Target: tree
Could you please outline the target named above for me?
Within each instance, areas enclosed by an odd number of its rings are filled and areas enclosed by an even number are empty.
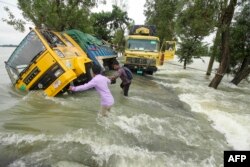
[[[107,41],[111,42],[114,35],[119,34],[119,35],[114,42],[119,45],[122,45],[122,41],[124,40],[124,33],[126,29],[131,23],[132,19],[128,18],[127,12],[123,11],[117,6],[113,6],[112,12],[91,13],[90,9],[95,6],[99,2],[104,3],[106,0],[55,0],[51,1],[43,0],[25,0],[27,1],[18,0],[18,6],[22,12],[23,17],[26,21],[31,22],[37,27],[44,27],[57,31],[62,31],[70,29],[78,29],[84,32],[94,34],[99,37]],[[9,13],[9,19],[3,19],[6,23],[12,25],[17,30],[24,32],[24,26],[26,22],[20,19],[16,19],[9,9],[5,7],[5,11]],[[121,5],[125,2],[120,1]],[[121,31],[123,35],[121,37]]]
[[[9,9],[8,7],[4,7],[4,10],[8,13],[9,19],[2,18],[2,21],[5,22],[10,25],[14,27],[15,30],[19,30],[20,32],[24,32],[25,30],[25,28],[26,22],[20,19],[16,19],[15,17]]]
[[[187,1],[187,2],[183,4],[182,10],[178,15],[177,22],[177,26],[176,30],[179,38],[180,39],[179,43],[180,47],[178,50],[179,50],[179,60],[180,62],[184,62],[184,70],[186,67],[186,65],[192,63],[192,58],[195,57],[200,57],[205,51],[206,46],[201,43],[202,39],[206,36],[210,34],[214,29],[215,22],[214,19],[216,13],[216,9],[218,5],[217,1],[201,0],[197,0],[195,1]]]
[[[219,42],[220,36],[220,29],[218,26],[216,34],[214,41],[213,48],[212,46],[212,51],[210,55],[210,58],[207,70],[206,75],[209,75],[207,76],[211,75],[213,64],[216,57],[219,53],[220,41]]]
[[[219,19],[220,24],[221,28],[221,62],[216,74],[213,79],[209,85],[209,87],[214,87],[216,90],[221,81],[228,68],[229,64],[230,57],[229,50],[229,40],[230,32],[229,34],[230,29],[230,25],[233,17],[234,12],[237,2],[237,0],[230,0],[229,4],[226,7],[222,12],[221,16]]]
[[[179,62],[184,62],[183,67],[185,70],[187,65],[192,63],[193,62],[192,58],[199,58],[206,53],[207,53],[207,47],[203,45],[200,39],[196,38],[191,38],[189,39],[183,38],[181,43],[180,44],[180,48],[178,50],[178,55],[182,55],[180,56],[179,57]]]
[[[165,40],[172,40],[175,36],[175,22],[178,4],[179,1],[177,0],[146,0],[146,2],[144,6],[146,8],[144,11],[144,13],[146,17],[146,24],[151,25],[155,25],[157,29],[157,35],[161,40],[162,42],[165,38]]]
[[[91,14],[91,18],[90,18],[93,28],[94,33],[95,31],[96,36],[97,36],[102,39],[107,41],[112,38],[111,37],[110,35],[111,33],[111,29],[108,28],[109,24],[110,23],[112,18],[111,17],[111,12],[105,12],[103,11],[99,13],[95,13]]]
[[[112,43],[115,45],[116,51],[121,52],[123,52],[125,49],[125,43],[124,30],[120,29],[116,30],[116,31],[112,40]]]
[[[18,0],[18,6],[22,12],[22,14],[25,20],[33,23],[37,27],[42,27],[42,25],[54,30],[58,31],[62,31],[68,29],[73,29],[71,28],[79,29],[85,32],[91,32],[92,28],[88,18],[90,14],[90,8],[94,7],[97,1],[87,0],[55,0],[51,1],[43,0],[25,0],[27,1]],[[6,22],[12,25],[16,25],[18,23],[24,23],[19,20],[15,20],[13,17],[9,17],[9,20],[5,19]],[[15,26],[16,30],[23,31],[24,26]],[[7,12],[11,12],[8,9]]]
[[[230,41],[230,48],[232,57],[230,65],[231,70],[235,75],[232,81],[231,82],[236,85],[238,85],[241,81],[249,76],[250,70],[250,8],[249,4],[245,4],[243,9],[240,13],[236,18],[236,22],[234,23],[232,28],[231,31],[232,37]]]
[[[125,31],[130,25],[132,23],[132,19],[129,18],[127,13],[126,11],[122,11],[118,6],[113,5],[113,7],[112,12],[107,12],[93,13],[91,16],[91,20],[95,34],[99,37],[105,40],[110,42],[114,42],[115,45],[118,45],[119,48],[123,48],[124,35]],[[112,39],[115,38],[115,40]]]

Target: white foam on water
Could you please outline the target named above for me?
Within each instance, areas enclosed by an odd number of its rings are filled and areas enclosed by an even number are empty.
[[[166,136],[171,140],[177,140],[182,142],[190,146],[197,146],[196,137],[198,136],[190,136],[188,129],[186,129],[181,126],[172,126],[173,122],[173,118],[174,119],[178,122],[179,119],[188,121],[192,122],[194,121],[193,119],[180,117],[179,116],[175,118],[171,117],[166,117],[160,118],[145,114],[140,114],[132,116],[120,115],[116,115],[112,113],[113,114],[106,118],[101,118],[97,120],[98,124],[106,128],[107,129],[116,129],[114,126],[118,127],[122,131],[127,134],[130,134],[137,138],[137,139],[143,143],[149,143],[154,142],[152,136],[157,136],[166,137]],[[116,110],[115,114],[120,109],[121,108],[117,109]]]
[[[107,138],[103,137],[100,138],[96,132],[90,132],[79,128],[79,130],[62,135],[55,136],[47,135],[28,135],[8,133],[5,134],[1,133],[0,136],[0,143],[7,145],[19,145],[22,143],[32,143],[40,141],[51,141],[55,142],[57,146],[64,143],[73,142],[81,143],[82,145],[86,144],[90,146],[92,150],[95,154],[92,158],[96,160],[96,161],[101,167],[104,162],[108,162],[110,158],[114,155],[119,157],[122,159],[126,159],[126,164],[130,164],[130,160],[137,160],[135,163],[138,165],[142,164],[146,162],[152,164],[154,162],[159,163],[157,159],[165,155],[161,152],[153,152],[146,149],[135,146],[120,145],[114,144],[110,144],[110,142]],[[10,166],[13,167],[30,164],[35,164],[40,163],[49,158],[51,150],[50,148],[45,148],[38,152],[33,152],[30,154],[24,156],[19,159],[14,161]],[[53,147],[53,145],[49,145],[49,147]],[[163,160],[165,158],[160,158]]]
[[[145,114],[140,114],[131,117],[125,116],[117,116],[117,118],[115,122],[114,120],[114,124],[126,133],[131,134],[137,138],[137,139],[143,143],[148,143],[155,142],[151,140],[155,140],[152,136],[152,135],[162,137],[166,137],[166,135],[169,140],[178,141],[184,143],[189,146],[196,146],[200,145],[198,143],[203,141],[197,141],[197,137],[195,134],[194,136],[190,135],[190,133],[189,129],[184,128],[181,126],[175,125],[177,126],[172,126],[175,121],[169,119],[174,119],[178,120],[178,118],[167,118],[169,117],[161,118],[155,118],[149,115]],[[187,125],[190,126],[192,125]]]
[[[246,115],[232,114],[224,112],[217,110],[212,110],[214,111],[210,111],[209,115],[210,119],[214,121],[214,128],[225,134],[225,136],[228,142],[229,143],[233,146],[235,150],[249,150],[250,148],[250,126],[246,126],[249,124],[250,119],[250,115]]]
[[[27,143],[33,143],[37,141],[47,141],[49,137],[44,134],[34,135],[26,134],[26,135],[24,134],[20,135],[22,134],[12,133],[0,133],[0,143],[6,145],[17,144],[15,145],[22,143],[22,142]]]
[[[78,162],[64,161],[60,161],[56,163],[51,165],[53,167],[88,167],[82,164],[76,163]]]
[[[26,167],[27,166],[25,162],[21,160],[17,160],[12,163],[7,166],[9,167]]]
[[[61,104],[59,105],[67,106],[71,104],[69,103],[64,99],[55,97],[51,97],[45,96],[45,99],[53,102],[56,104]]]
[[[166,87],[173,88],[178,95],[180,100],[190,105],[192,111],[202,113],[207,115],[208,119],[213,122],[213,127],[224,135],[227,141],[234,149],[239,150],[250,150],[250,117],[249,110],[249,105],[246,104],[249,98],[248,94],[249,90],[249,85],[244,85],[239,87],[229,83],[230,78],[225,78],[226,81],[221,82],[220,86],[228,91],[216,90],[208,87],[208,80],[200,81],[194,79],[197,74],[202,76],[201,72],[193,70],[176,70],[176,67],[171,66],[164,66],[169,70],[162,71],[162,74],[167,74],[169,79],[164,81],[164,76],[162,81],[156,81],[157,83]],[[206,70],[207,65],[200,65],[199,69]],[[173,80],[176,81],[172,83],[168,81]],[[194,67],[198,64],[193,63]],[[208,63],[207,59],[204,60]],[[157,78],[161,78],[161,76],[157,77]]]
[[[239,150],[249,150],[250,148],[250,128],[249,124],[250,120],[250,115],[245,115],[224,111],[217,109],[208,105],[204,105],[204,101],[202,97],[200,95],[190,94],[192,93],[188,94],[183,94],[179,95],[180,100],[190,105],[192,111],[202,113],[207,115],[209,119],[213,121],[213,127],[217,130],[224,134],[228,142],[234,149]],[[208,101],[207,104],[212,103],[216,103],[216,101]],[[220,106],[220,104],[217,105]]]
[[[190,160],[185,161],[181,159],[175,155],[168,155],[163,152],[151,151],[147,149],[136,146],[121,144],[123,145],[115,144],[111,144],[109,139],[105,137],[100,137],[96,132],[92,132],[82,129],[77,130],[63,135],[51,136],[53,135],[33,135],[13,134],[9,133],[5,134],[1,133],[0,136],[0,143],[11,144],[16,144],[20,145],[20,142],[27,143],[31,143],[41,141],[52,141],[56,143],[50,144],[46,147],[40,151],[25,155],[19,159],[15,160],[12,164],[9,165],[10,167],[29,166],[41,164],[45,161],[50,159],[52,154],[53,147],[62,146],[63,143],[79,143],[83,145],[88,145],[92,148],[90,149],[96,154],[92,157],[101,167],[105,162],[113,166],[125,167],[130,166],[139,166],[150,167],[154,166],[163,167],[167,166],[172,167],[180,167],[184,166],[193,167],[208,166],[208,164],[213,164],[213,160],[209,157],[201,162],[196,162],[196,160]],[[77,167],[81,167],[85,166],[76,162],[66,161],[61,161],[56,163],[52,164],[52,166],[57,167],[72,166]],[[162,119],[157,121],[162,122]]]
[[[157,118],[154,118],[148,115],[144,114],[140,114],[132,117],[123,116],[119,116],[117,117],[118,119],[113,123],[125,132],[133,134],[135,136],[143,135],[142,133],[141,135],[141,130],[144,129],[149,130],[156,135],[163,136],[165,136],[165,131],[163,127],[164,125],[168,123],[166,120]]]
[[[140,131],[135,124],[134,127],[131,123],[130,125],[131,122],[128,117],[122,116],[121,115],[119,121],[115,122],[114,124],[121,128],[121,129],[127,133],[130,133],[135,135],[135,136],[139,135]]]
[[[45,148],[39,151],[30,153],[28,154],[26,154],[20,158],[16,160],[9,165],[9,167],[19,167],[20,165],[29,166],[42,166],[43,162],[51,158],[50,147],[45,147]]]
[[[213,155],[209,156],[211,157],[206,158],[200,162],[196,162],[194,159],[182,160],[175,156],[169,156],[166,158],[166,162],[165,166],[170,167],[217,167],[216,162],[215,164],[215,159]],[[222,164],[221,165],[222,167]]]
[[[81,99],[72,97],[68,98],[52,97],[46,96],[43,91],[29,91],[27,95],[22,98],[23,100],[27,102],[27,101],[31,101],[31,102],[35,101],[40,102],[46,104],[46,103],[51,104],[59,104],[63,106],[73,106],[72,101],[81,103]]]
[[[142,102],[143,103],[156,105],[160,107],[161,109],[166,110],[167,110],[166,105],[165,107],[162,103],[149,99],[145,99],[141,97],[137,96],[131,96],[130,99],[132,99],[134,101]]]
[[[157,157],[158,157],[164,154],[162,153],[149,151],[146,149],[135,146],[136,147],[132,147],[121,145],[116,145],[112,144],[114,145],[96,145],[92,146],[92,150],[98,155],[95,158],[101,166],[104,160],[107,162],[113,154],[114,155],[120,157],[122,157],[122,159],[130,159],[128,160],[136,159],[138,164],[145,164],[145,160],[147,162],[156,162]]]
[[[142,163],[154,161],[157,157],[163,155],[163,153],[149,151],[146,149],[135,146],[136,147],[124,145],[110,144],[110,143],[109,139],[105,138],[99,138],[95,132],[90,132],[80,129],[78,131],[73,133],[69,133],[65,136],[61,138],[61,142],[78,142],[82,144],[88,144],[96,155],[93,157],[100,166],[102,166],[104,162],[108,162],[111,157],[113,155],[121,157],[127,159],[135,159]]]
[[[162,81],[154,81],[157,83],[166,87],[177,89],[175,88],[184,88],[185,90],[185,86],[183,87],[181,87],[183,86],[178,83],[177,84],[169,83]],[[180,79],[179,82],[181,82],[185,84],[185,79]]]
[[[184,167],[182,166],[189,167],[207,167],[207,163],[204,163],[204,166],[202,161],[200,164],[199,162],[195,162],[195,160],[190,159],[186,161],[184,161],[173,155],[161,154],[154,159],[143,159],[139,157],[140,158],[126,158],[116,157],[116,161],[114,165],[113,163],[114,166],[125,167],[129,167],[127,166],[134,167],[174,167]],[[208,162],[209,157],[208,159],[206,159]]]
[[[228,82],[222,82],[221,84],[225,87],[227,87],[231,89],[239,90],[246,91],[250,93],[249,84],[249,83],[245,81],[245,84],[243,80],[242,82],[243,83],[239,85],[241,86],[238,86],[230,82],[231,80]]]

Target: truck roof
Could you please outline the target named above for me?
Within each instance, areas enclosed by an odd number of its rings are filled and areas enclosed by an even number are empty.
[[[140,39],[151,40],[155,40],[159,41],[159,38],[155,36],[150,36],[136,35],[130,35],[126,38],[131,39]]]
[[[134,25],[130,28],[129,35],[142,35],[155,36],[156,34],[156,26],[154,25]]]

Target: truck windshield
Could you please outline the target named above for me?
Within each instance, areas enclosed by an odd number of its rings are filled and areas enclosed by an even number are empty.
[[[37,35],[34,31],[31,31],[23,40],[15,50],[12,54],[8,61],[6,63],[7,67],[9,67],[12,72],[13,75],[17,75],[15,77],[16,79],[20,73],[25,70],[25,68],[29,66],[29,64],[43,52],[45,51],[45,47]]]
[[[127,43],[127,49],[131,50],[135,50],[148,51],[157,52],[159,47],[159,42],[157,40],[153,40],[137,39],[129,39]]]

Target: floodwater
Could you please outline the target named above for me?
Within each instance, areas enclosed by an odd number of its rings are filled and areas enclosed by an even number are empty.
[[[245,81],[237,87],[227,83],[231,79],[225,76],[217,91],[207,86],[212,78],[205,78],[206,64],[196,59],[192,67],[184,71],[176,60],[166,63],[154,76],[134,76],[128,98],[122,96],[119,86],[120,80],[114,85],[109,86],[116,100],[109,117],[99,117],[97,113],[99,109],[99,98],[95,90],[57,97],[45,97],[42,92],[21,92],[13,88],[4,67],[4,63],[15,48],[0,48],[0,166],[19,167],[49,166],[56,167],[177,167],[214,167],[223,166],[223,150],[250,150],[250,103],[250,85]]]

